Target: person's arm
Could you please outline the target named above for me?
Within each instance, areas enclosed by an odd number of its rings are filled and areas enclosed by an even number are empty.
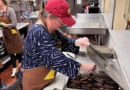
[[[38,45],[37,52],[38,50],[40,55],[41,53],[42,62],[45,66],[49,68],[59,72],[71,78],[76,78],[80,69],[81,64],[78,62],[72,59],[65,56],[58,48],[55,44],[55,43],[51,38],[50,36],[46,36],[46,34],[38,34],[39,36],[36,41],[38,42],[36,42]],[[40,31],[39,33],[41,33]]]
[[[15,28],[17,24],[17,20],[15,12],[13,8],[8,7],[8,15],[11,21],[11,23],[3,25],[5,26],[3,27],[6,27]]]
[[[62,51],[73,52],[71,53],[78,54],[79,52],[79,46],[75,46],[75,39],[69,38],[61,33],[57,30],[55,30],[55,32],[57,36],[57,37],[62,43]]]
[[[47,37],[46,34],[42,34],[41,32],[38,33],[36,34],[37,40],[35,40],[37,45],[35,46],[38,46],[37,51],[39,51],[39,54],[41,54],[42,62],[45,66],[49,68],[59,72],[69,77],[74,79],[75,78],[76,78],[79,72],[79,70],[84,70],[93,72],[92,71],[92,70],[95,64],[93,63],[87,64],[83,64],[76,61],[72,59],[65,56],[58,48],[55,44],[55,43],[49,35]],[[39,35],[38,37],[37,34]]]

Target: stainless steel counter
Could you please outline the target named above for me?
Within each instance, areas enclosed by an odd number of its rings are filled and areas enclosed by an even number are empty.
[[[110,22],[111,16],[110,18],[111,13],[103,13],[104,20],[108,28],[110,27]]]
[[[29,23],[17,23],[17,29],[19,30],[29,25]],[[0,30],[0,37],[4,36],[2,34],[2,30]]]
[[[126,90],[130,90],[130,39],[129,41],[130,35],[130,31],[128,30],[110,30],[111,40],[112,38],[113,44],[113,48],[114,48],[117,55],[118,60],[121,67],[121,72],[123,73],[125,81],[126,81],[129,88],[129,89]]]
[[[100,18],[98,19],[103,19],[102,14],[86,14],[78,13],[77,16],[77,18],[84,18],[91,19],[95,19]]]
[[[37,14],[33,14],[33,15],[28,16],[30,17],[24,16],[25,18],[35,20],[37,20],[38,16]],[[23,17],[19,17],[22,18],[23,18]]]
[[[17,29],[19,30],[29,25],[29,23],[17,23]]]
[[[105,30],[106,29],[107,29],[105,22],[103,18],[102,14],[79,14],[81,15],[77,14],[76,22],[77,23],[70,28],[87,28],[85,29],[89,28],[93,28],[91,29],[96,28],[100,28]]]
[[[67,27],[67,33],[69,34],[73,34],[71,35],[76,34],[82,34],[95,35],[99,35],[98,40],[98,45],[100,45],[100,42],[101,36],[106,34],[106,30],[108,29],[103,18],[102,14],[77,14],[76,23],[76,24],[71,27]]]

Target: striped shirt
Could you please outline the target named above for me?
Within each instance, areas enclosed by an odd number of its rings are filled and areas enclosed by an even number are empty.
[[[9,23],[8,25],[7,23],[8,27],[16,27],[17,21],[15,12],[13,8],[9,7],[8,7],[7,11],[7,15],[8,15],[11,21],[10,25]],[[6,11],[7,5],[5,9],[2,13],[0,9],[0,16],[2,16],[6,15]]]
[[[53,38],[54,34],[54,33],[49,34],[47,30],[43,27],[43,25],[38,24],[34,24],[30,30],[29,31],[24,42],[23,48],[24,46],[21,65],[21,68],[28,69],[37,68],[35,67],[43,66],[43,65],[49,68],[59,72],[71,78],[76,78],[81,65],[80,63],[72,59],[65,56],[58,48],[55,43],[55,39]],[[58,41],[59,39],[62,43],[62,51],[73,52],[71,53],[77,54],[79,51],[79,47],[75,46],[75,40],[67,37],[61,33],[57,30],[55,30],[55,34],[57,35]],[[22,77],[22,74],[19,73],[19,78]],[[22,78],[20,79],[22,82]]]

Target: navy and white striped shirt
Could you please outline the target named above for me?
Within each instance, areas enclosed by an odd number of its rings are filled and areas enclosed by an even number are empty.
[[[25,39],[24,44],[23,54],[22,57],[21,68],[28,69],[37,68],[35,67],[43,66],[43,65],[49,68],[59,72],[71,78],[76,78],[81,65],[80,63],[72,59],[65,56],[58,48],[55,43],[55,39],[53,38],[54,34],[54,33],[48,33],[48,32],[43,26],[43,25],[38,24],[34,24],[30,30],[29,31]],[[69,38],[61,33],[57,30],[55,30],[55,33],[57,35],[58,41],[59,39],[62,43],[62,51],[73,52],[71,53],[77,54],[79,51],[79,47],[75,46],[75,40],[70,38]]]

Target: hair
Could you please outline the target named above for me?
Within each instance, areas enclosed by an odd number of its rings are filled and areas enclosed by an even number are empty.
[[[8,5],[7,0],[0,0],[3,1],[4,4],[7,5]]]
[[[44,9],[44,0],[41,4],[40,11],[38,16],[38,20],[39,18],[43,23],[45,26],[44,26],[47,30],[48,28],[47,27],[46,20],[47,16],[52,12],[48,12],[48,11]],[[49,17],[52,19],[54,19],[59,18],[51,14]]]

